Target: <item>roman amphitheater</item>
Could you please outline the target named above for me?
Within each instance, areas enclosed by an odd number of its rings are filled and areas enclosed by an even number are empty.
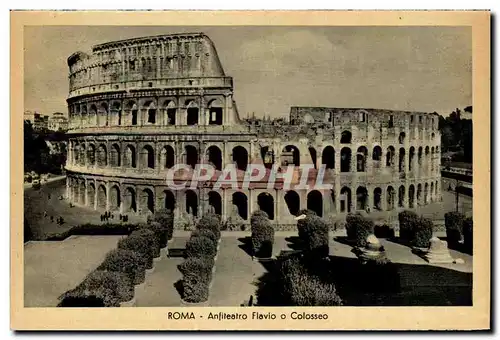
[[[70,119],[66,190],[68,198],[72,203],[92,209],[130,214],[146,215],[163,208],[175,210],[176,218],[195,218],[210,210],[220,214],[224,220],[233,219],[249,222],[250,213],[260,208],[278,225],[292,224],[299,209],[309,208],[326,217],[334,216],[340,218],[349,212],[363,211],[369,214],[389,215],[403,209],[415,209],[441,200],[440,162],[440,137],[437,114],[356,108],[291,107],[289,118],[271,119],[240,118],[233,94],[233,79],[225,74],[212,41],[202,33],[147,37],[106,43],[94,46],[91,54],[76,52],[68,58],[70,90],[67,101]],[[239,182],[250,164],[263,164],[267,170],[266,177],[247,188],[238,188],[230,184],[214,190],[214,180],[207,180],[181,190],[171,190],[167,184],[166,173],[172,166],[183,163],[193,168],[199,163],[210,163],[220,172],[229,164],[236,166]],[[285,190],[279,180],[269,189],[267,180],[274,165],[283,173],[289,165],[310,165],[309,178],[312,182],[323,164],[326,168],[324,179],[333,186],[325,191],[311,188]],[[190,170],[176,172],[176,177],[189,178]],[[304,171],[296,167],[295,172]]]

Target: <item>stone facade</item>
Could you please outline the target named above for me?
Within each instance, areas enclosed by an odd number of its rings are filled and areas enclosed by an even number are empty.
[[[310,207],[322,216],[341,216],[359,210],[372,213],[411,209],[440,200],[440,138],[437,114],[372,109],[292,107],[289,120],[245,121],[240,119],[233,97],[233,79],[225,75],[213,44],[207,36],[198,33],[139,38],[94,46],[92,56],[79,52],[69,57],[70,79],[70,93],[67,101],[70,117],[67,171],[67,196],[73,203],[99,210],[126,213],[148,214],[160,208],[174,209],[177,216],[188,214],[198,216],[209,210],[221,214],[223,219],[238,218],[248,223],[251,212],[260,208],[266,211],[277,224],[293,224],[296,211]],[[214,180],[207,180],[187,189],[171,191],[166,182],[167,171],[180,162],[194,167],[197,163],[211,163],[218,171],[233,163],[237,169],[238,178],[242,179],[249,164],[262,164],[268,169],[264,178],[246,189],[230,185],[213,190]],[[279,181],[269,189],[267,180],[274,164],[283,172],[291,165],[310,165],[309,177],[314,179],[321,165],[326,165],[325,181],[334,187],[328,190],[311,188],[284,190]],[[189,175],[188,171],[175,173],[179,177]],[[295,169],[294,179],[301,170]]]

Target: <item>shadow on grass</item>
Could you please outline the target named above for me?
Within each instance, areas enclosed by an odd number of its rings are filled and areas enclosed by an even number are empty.
[[[323,281],[333,283],[343,301],[343,306],[472,306],[472,274],[429,265],[415,265],[394,263],[382,264],[361,264],[359,260],[344,257],[331,256],[324,260],[312,261],[307,264],[309,273],[318,277]],[[287,304],[282,300],[283,292],[283,279],[278,271],[277,262],[266,265],[267,272],[255,281],[257,288],[257,300],[259,306],[282,306]]]
[[[288,248],[298,251],[304,249],[304,245],[302,240],[297,236],[293,236],[285,238],[285,240],[287,243]]]
[[[466,254],[472,255],[472,252],[470,248],[466,244],[457,242],[448,242],[448,238],[446,237],[439,237],[439,239],[443,241],[447,241],[448,247],[451,251],[452,250]]]

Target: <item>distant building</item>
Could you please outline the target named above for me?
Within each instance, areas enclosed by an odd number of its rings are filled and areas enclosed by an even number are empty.
[[[63,113],[59,112],[55,112],[49,119],[48,117],[48,129],[53,131],[66,130],[68,129],[68,120]]]
[[[41,115],[40,113],[36,112],[29,111],[25,111],[24,116],[24,121],[32,124],[34,130],[41,130],[48,129],[49,121],[49,116],[45,115]]]

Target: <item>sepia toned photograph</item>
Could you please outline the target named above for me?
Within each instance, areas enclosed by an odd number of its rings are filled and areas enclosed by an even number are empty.
[[[191,329],[190,323],[210,323],[210,329],[266,328],[273,323],[280,329],[304,329],[322,322],[328,325],[349,306],[360,308],[408,307],[407,315],[421,307],[477,307],[477,289],[486,287],[481,306],[489,307],[489,151],[478,168],[477,140],[489,150],[489,92],[480,97],[473,79],[474,24],[343,25],[257,24],[205,24],[199,12],[196,24],[131,24],[81,21],[77,26],[61,17],[60,24],[24,24],[19,39],[21,66],[19,109],[10,114],[24,119],[15,132],[23,136],[23,153],[18,155],[18,175],[23,174],[16,228],[18,239],[11,246],[22,254],[22,263],[14,269],[20,282],[17,306],[23,310],[47,310],[59,315],[128,312],[130,316],[142,307],[161,307],[161,329]],[[483,234],[478,236],[476,201],[483,206]],[[489,15],[478,16],[489,32]],[[483,81],[489,87],[489,63]],[[478,195],[476,188],[479,179],[483,189]],[[487,308],[480,317],[490,320]],[[489,37],[483,40],[489,52]]]

